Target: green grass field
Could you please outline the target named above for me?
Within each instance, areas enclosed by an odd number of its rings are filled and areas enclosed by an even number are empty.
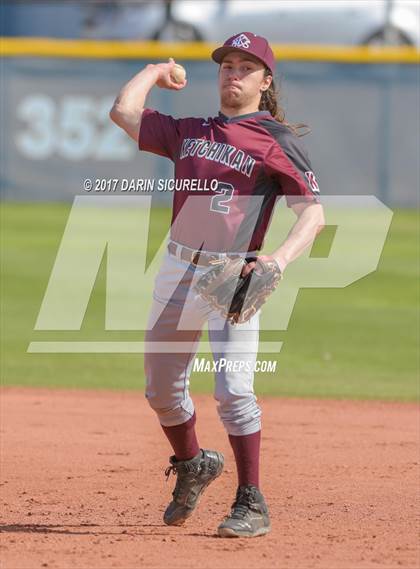
[[[418,212],[411,210],[397,210],[394,215],[378,270],[344,289],[301,289],[287,332],[262,332],[262,340],[280,340],[284,342],[275,374],[259,374],[256,378],[256,393],[289,396],[396,400],[413,401],[419,396],[419,237]],[[107,339],[141,340],[142,334],[134,332],[107,332],[103,331],[105,286],[104,271],[100,271],[81,332],[34,331],[34,326],[70,208],[68,204],[6,204],[2,205],[1,224],[2,249],[1,372],[3,385],[91,388],[143,389],[143,356],[131,354],[27,354],[28,342],[35,340]],[[195,374],[192,378],[192,392],[207,392],[212,391],[212,374]],[[169,219],[169,210],[156,210],[153,215],[157,225],[167,227]],[[329,238],[326,232],[320,235],[317,247],[322,247],[322,240]],[[273,359],[273,355],[261,354],[260,359]]]

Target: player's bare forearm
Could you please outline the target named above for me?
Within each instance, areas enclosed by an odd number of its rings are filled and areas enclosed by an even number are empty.
[[[138,140],[142,114],[145,106],[146,97],[154,85],[163,88],[178,90],[183,88],[187,82],[177,83],[171,78],[171,73],[176,64],[172,59],[168,63],[154,64],[149,64],[141,71],[134,76],[127,84],[123,86],[116,99],[110,112],[110,118],[132,138],[136,141]]]
[[[303,208],[298,210],[298,218],[289,233],[285,241],[277,250],[273,252],[271,256],[275,259],[283,272],[288,264],[300,256],[313,242],[318,233],[320,233],[325,225],[325,221],[322,204],[310,204]]]
[[[121,90],[118,95],[110,112],[110,118],[120,127],[126,131],[129,136],[135,140],[138,140],[141,118],[145,103],[146,98],[149,92],[159,79],[159,69],[154,65],[150,64],[132,78]]]

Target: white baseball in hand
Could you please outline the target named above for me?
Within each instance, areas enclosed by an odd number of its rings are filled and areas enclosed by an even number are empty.
[[[186,77],[186,72],[185,68],[181,65],[177,64],[176,63],[170,73],[171,80],[178,84],[182,84],[185,81]]]

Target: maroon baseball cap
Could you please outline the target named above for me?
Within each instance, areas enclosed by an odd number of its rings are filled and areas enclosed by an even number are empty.
[[[213,51],[212,55],[212,59],[216,62],[220,64],[227,53],[236,50],[250,54],[257,58],[268,67],[274,75],[275,64],[275,60],[273,52],[267,40],[250,32],[242,32],[231,37],[220,47]]]

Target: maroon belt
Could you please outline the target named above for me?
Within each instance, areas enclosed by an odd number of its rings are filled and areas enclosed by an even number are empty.
[[[199,266],[209,266],[218,262],[225,258],[227,254],[211,254],[196,250],[191,249],[187,247],[182,246],[178,246],[173,242],[169,242],[168,247],[169,253],[180,258],[185,261],[194,265]],[[241,255],[228,255],[229,258],[237,258]]]

